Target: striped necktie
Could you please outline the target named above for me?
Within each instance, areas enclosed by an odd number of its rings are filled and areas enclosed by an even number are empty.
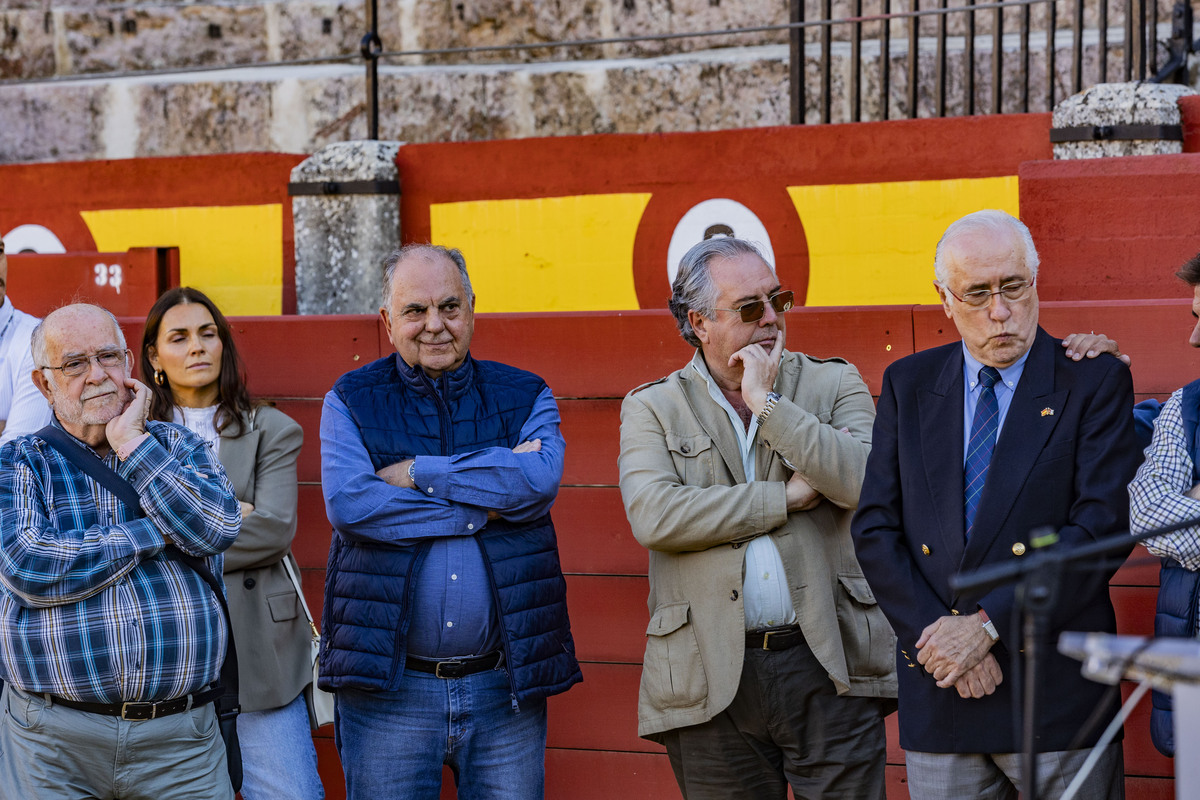
[[[981,497],[997,436],[999,420],[999,407],[994,387],[1000,377],[996,368],[985,366],[979,370],[979,381],[982,388],[973,419],[966,460],[964,481],[965,491],[964,499],[966,535],[969,539]]]

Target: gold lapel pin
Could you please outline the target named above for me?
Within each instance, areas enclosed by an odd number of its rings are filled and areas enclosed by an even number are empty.
[[[1055,415],[1054,414],[1054,409],[1047,407],[1041,410],[1041,417],[1051,416]]]

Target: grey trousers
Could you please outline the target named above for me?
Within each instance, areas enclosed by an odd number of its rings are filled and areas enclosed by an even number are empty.
[[[906,753],[907,777],[911,800],[959,800],[964,797],[976,800],[1016,800],[1021,782],[1021,754],[959,754],[910,752]],[[1038,796],[1040,800],[1055,800],[1064,793],[1090,752],[1085,749],[1042,753],[1037,756]],[[1124,800],[1123,748],[1118,741],[1107,748],[1075,797],[1079,800]]]
[[[41,696],[30,695],[9,684],[4,687],[0,725],[0,797],[32,800],[233,800],[234,794],[228,776],[224,745],[219,733],[214,705],[210,704],[156,720],[130,721],[53,705]]]
[[[782,651],[747,650],[738,689],[731,706],[706,723],[667,732],[664,740],[675,776],[685,800],[783,800],[790,784],[796,800],[884,800],[885,792],[886,735],[884,725],[884,701],[874,698],[838,696],[830,679],[806,644]]]

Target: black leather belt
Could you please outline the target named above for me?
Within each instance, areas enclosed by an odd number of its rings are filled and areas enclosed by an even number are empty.
[[[406,668],[424,673],[431,674],[444,679],[459,678],[495,668],[502,662],[502,651],[497,650],[481,656],[457,658],[439,661],[429,660],[411,656],[406,657]]]
[[[153,702],[129,702],[109,704],[81,702],[47,694],[42,695],[54,704],[90,713],[118,717],[127,720],[141,721],[159,718],[183,712],[212,702],[223,693],[223,689],[218,686],[182,697],[169,700]]]
[[[785,626],[746,632],[746,649],[758,649],[770,651],[777,651],[789,649],[805,642],[804,637],[798,625]]]

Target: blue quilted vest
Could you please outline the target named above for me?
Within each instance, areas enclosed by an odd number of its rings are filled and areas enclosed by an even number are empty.
[[[437,388],[421,369],[411,369],[396,354],[378,360],[341,377],[333,388],[356,422],[375,469],[419,455],[454,455],[493,446],[515,447],[535,400],[546,384],[534,374],[501,364],[469,358],[460,368],[437,378]],[[391,691],[397,690],[403,673],[414,573],[430,547],[429,543],[399,546],[348,539],[333,531],[326,581],[320,687]],[[520,525],[501,519],[489,522],[475,538],[482,549],[498,614],[515,705],[562,692],[582,679],[568,620],[565,583],[560,567],[554,529],[549,515]]]
[[[1200,586],[1200,573],[1189,570],[1173,559],[1163,557],[1154,626],[1156,637],[1195,638],[1197,634],[1197,604]],[[1193,463],[1193,483],[1200,481],[1200,424],[1200,381],[1195,381],[1184,387],[1181,402],[1181,410],[1185,437],[1189,444],[1189,454]],[[1166,756],[1174,756],[1174,733],[1171,695],[1156,691],[1152,695],[1151,728],[1152,741],[1158,750]]]

